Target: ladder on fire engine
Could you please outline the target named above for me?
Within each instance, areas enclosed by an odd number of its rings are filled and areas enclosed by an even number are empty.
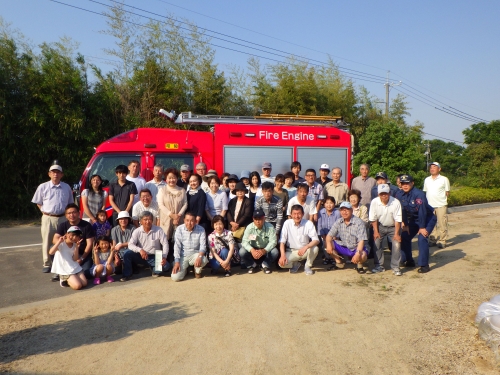
[[[174,112],[170,112],[160,109],[159,114],[178,124],[207,125],[212,125],[216,123],[252,124],[285,125],[322,126],[327,126],[341,128],[346,128],[349,126],[343,120],[341,116],[324,116],[302,115],[265,114],[257,116],[236,116],[214,115],[206,115],[194,114],[191,112],[183,112],[178,115]]]

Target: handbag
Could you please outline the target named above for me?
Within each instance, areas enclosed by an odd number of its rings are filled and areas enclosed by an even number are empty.
[[[241,240],[243,237],[245,229],[245,227],[239,227],[237,230],[232,232],[233,238]]]

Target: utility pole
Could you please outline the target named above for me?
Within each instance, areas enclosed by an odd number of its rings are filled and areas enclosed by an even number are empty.
[[[402,83],[400,80],[397,84],[389,81],[389,77],[390,71],[388,71],[387,74],[387,79],[385,84],[384,85],[386,89],[385,112],[385,116],[388,117],[389,113],[389,95],[390,87],[398,86],[402,84]]]
[[[427,166],[426,171],[428,171],[429,167],[431,154],[430,149],[430,145],[428,140],[427,142],[427,148],[425,153],[427,161]]]

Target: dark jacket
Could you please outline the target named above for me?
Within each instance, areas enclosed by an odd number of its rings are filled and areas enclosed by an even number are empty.
[[[253,212],[254,206],[252,200],[245,196],[242,203],[236,222],[240,227],[244,227],[248,225],[253,222]],[[234,221],[235,208],[236,210],[237,196],[229,201],[228,206],[228,210],[226,215],[229,229],[230,227],[229,223]]]

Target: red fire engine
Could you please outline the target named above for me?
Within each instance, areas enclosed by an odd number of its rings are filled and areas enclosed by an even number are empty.
[[[90,186],[88,179],[92,174],[99,174],[106,183],[116,178],[114,170],[116,166],[121,164],[128,165],[131,160],[138,160],[141,165],[141,175],[148,181],[152,179],[152,171],[155,164],[160,164],[166,167],[177,167],[187,163],[193,171],[197,163],[204,162],[208,169],[214,169],[220,174],[226,172],[238,175],[244,170],[261,172],[262,162],[272,162],[272,176],[289,171],[291,162],[295,160],[300,161],[303,171],[309,168],[318,170],[321,164],[325,163],[332,167],[340,167],[344,171],[343,177],[349,184],[351,177],[351,154],[353,139],[346,129],[341,117],[319,116],[263,115],[253,117],[206,115],[195,115],[190,112],[182,113],[176,116],[161,109],[160,114],[168,118],[183,129],[138,128],[118,135],[104,142],[97,147],[81,178],[79,186],[81,190]]]

